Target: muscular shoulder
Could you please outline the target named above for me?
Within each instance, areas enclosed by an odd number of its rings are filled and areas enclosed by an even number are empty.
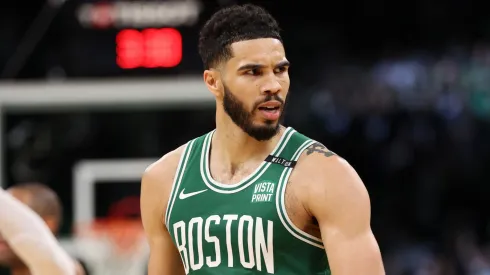
[[[158,160],[147,167],[143,174],[142,185],[149,185],[151,188],[160,189],[170,188],[173,181],[173,178],[182,154],[185,148],[185,145],[183,145],[178,148],[166,154]]]
[[[333,173],[337,174],[345,172],[344,170],[350,166],[345,160],[334,153],[327,148],[322,144],[318,142],[315,142],[304,150],[299,159],[296,167],[294,173],[301,175],[301,178],[317,178],[326,176],[327,174],[330,175]]]
[[[168,153],[152,164],[144,171],[141,182],[141,195],[140,204],[143,217],[152,217],[150,216],[158,217],[163,215],[166,208],[172,187],[174,177],[181,156],[186,146],[184,145]],[[152,215],[148,215],[145,213],[153,213]]]
[[[306,149],[301,156],[291,177],[291,182],[301,185],[301,189],[305,192],[304,197],[308,204],[319,202],[323,203],[327,200],[331,203],[340,203],[348,201],[349,199],[364,200],[369,200],[363,183],[355,170],[346,160],[332,152],[323,145],[319,143],[315,143]]]

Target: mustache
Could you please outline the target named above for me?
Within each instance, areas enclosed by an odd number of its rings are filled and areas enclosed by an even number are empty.
[[[277,95],[277,94],[272,95],[268,94],[264,99],[259,101],[254,104],[253,109],[253,110],[257,109],[259,105],[267,102],[270,101],[274,100],[280,102],[282,107],[284,104],[284,100]]]

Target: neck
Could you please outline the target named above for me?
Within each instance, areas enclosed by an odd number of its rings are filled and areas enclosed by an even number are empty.
[[[29,275],[31,274],[29,270],[26,266],[19,266],[11,269],[11,274],[14,275]]]
[[[281,126],[277,134],[269,140],[263,141],[258,141],[247,134],[227,116],[222,119],[216,119],[216,131],[213,136],[212,144],[213,152],[217,154],[219,158],[224,164],[229,165],[231,169],[251,160],[257,160],[262,161],[274,148],[279,141],[285,129],[285,128]]]

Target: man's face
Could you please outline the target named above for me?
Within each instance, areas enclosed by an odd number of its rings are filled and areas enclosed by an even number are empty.
[[[225,73],[222,80],[224,88],[223,107],[234,123],[250,136],[260,141],[268,140],[277,134],[280,121],[284,113],[284,107],[290,84],[288,71],[289,66],[282,43],[278,39],[264,38],[237,42],[231,45],[233,56],[225,65]]]

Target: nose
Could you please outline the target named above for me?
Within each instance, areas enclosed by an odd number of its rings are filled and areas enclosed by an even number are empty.
[[[282,88],[281,84],[279,83],[275,77],[272,77],[266,81],[261,87],[261,93],[264,94],[276,94],[280,92],[281,92]]]

